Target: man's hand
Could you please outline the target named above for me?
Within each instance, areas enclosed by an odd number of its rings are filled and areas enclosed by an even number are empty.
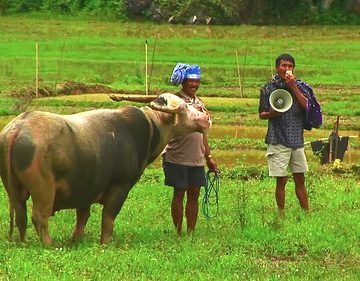
[[[295,86],[295,88],[297,87],[296,84],[296,78],[291,70],[287,70],[285,74],[285,81],[287,85],[288,85],[290,89],[294,89]]]
[[[298,101],[302,109],[303,108],[305,111],[307,108],[307,98],[302,94],[297,86],[296,82],[296,78],[293,74],[292,71],[287,70],[285,74],[285,81],[288,86],[291,90],[295,97]]]
[[[271,107],[269,111],[269,118],[272,118],[277,117],[281,115],[281,112],[276,111],[275,109]]]
[[[271,106],[269,111],[267,111],[261,112],[259,115],[260,119],[269,119],[277,117],[281,115],[281,113],[275,110],[274,110]]]

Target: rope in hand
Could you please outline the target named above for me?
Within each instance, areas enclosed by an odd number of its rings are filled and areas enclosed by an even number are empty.
[[[214,171],[208,171],[206,176],[205,193],[202,202],[202,209],[204,216],[208,219],[216,217],[218,213],[219,208],[218,203],[219,199],[218,195],[220,184],[220,177],[219,179],[220,171],[218,170]],[[214,206],[215,204],[215,210],[211,211],[212,207],[210,206]]]

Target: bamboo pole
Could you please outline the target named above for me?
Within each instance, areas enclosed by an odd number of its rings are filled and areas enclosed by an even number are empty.
[[[245,71],[246,63],[247,59],[248,47],[246,47],[245,52],[243,64],[241,76],[241,82],[242,88],[241,93],[241,97],[243,97],[243,84],[245,76]]]
[[[38,43],[37,41],[35,46],[36,50],[36,63],[35,76],[35,80],[36,86],[35,84],[36,98],[40,97],[39,96],[39,92],[38,94],[39,86],[39,48]]]
[[[238,50],[236,50],[236,54],[237,68],[239,87],[241,95],[241,99],[243,97],[242,92],[242,87],[241,78],[240,69],[238,55]]]
[[[156,45],[158,34],[156,34],[156,35],[153,47],[152,59],[151,64],[150,71],[148,79],[149,80],[148,85],[148,91],[152,90],[151,89],[151,80],[154,66],[154,62],[155,54]]]
[[[147,96],[148,94],[148,43],[146,39],[145,44],[145,92]]]

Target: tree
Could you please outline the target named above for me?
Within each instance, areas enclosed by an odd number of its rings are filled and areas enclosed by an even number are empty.
[[[6,14],[7,12],[7,7],[8,5],[7,0],[0,0],[0,15],[2,16]]]

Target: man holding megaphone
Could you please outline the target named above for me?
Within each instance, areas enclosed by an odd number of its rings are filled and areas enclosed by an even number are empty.
[[[294,76],[295,59],[289,54],[282,54],[276,60],[276,73],[270,82],[269,80],[260,91],[259,110],[259,118],[268,120],[268,129],[265,141],[268,145],[266,157],[267,155],[270,176],[276,177],[276,189],[275,193],[276,201],[279,210],[283,212],[285,205],[285,188],[288,177],[288,168],[292,173],[295,184],[295,191],[301,207],[305,210],[309,209],[307,192],[305,185],[305,174],[308,170],[307,162],[304,150],[304,119],[306,115],[308,100],[313,94],[312,88],[304,82]]]

